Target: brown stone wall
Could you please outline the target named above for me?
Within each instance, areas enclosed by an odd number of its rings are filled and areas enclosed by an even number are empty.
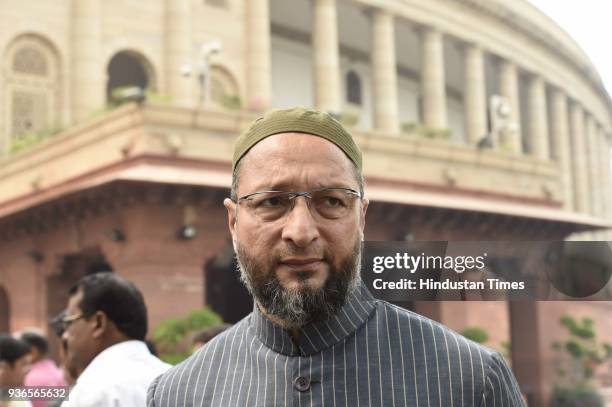
[[[151,328],[164,319],[185,314],[204,305],[205,282],[203,266],[223,249],[229,239],[225,211],[220,200],[212,202],[210,197],[188,204],[174,197],[174,192],[180,195],[181,191],[160,191],[156,186],[144,190],[151,194],[146,200],[98,212],[75,205],[74,209],[79,215],[69,216],[54,227],[32,234],[22,231],[18,237],[0,244],[0,286],[5,287],[9,298],[11,313],[11,330],[15,331],[28,326],[47,328],[47,318],[65,308],[68,289],[84,274],[88,264],[100,253],[114,271],[132,281],[142,290],[149,309],[149,319]],[[193,240],[180,240],[176,234],[185,221],[185,209],[188,205],[193,208],[191,221],[198,229],[198,233]],[[125,235],[125,241],[113,241],[110,234],[113,229],[120,229]],[[68,268],[66,261],[68,257],[81,259]],[[34,250],[44,256],[38,262],[30,254]]]

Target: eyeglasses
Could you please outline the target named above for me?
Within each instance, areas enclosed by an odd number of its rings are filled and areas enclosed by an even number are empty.
[[[295,205],[296,198],[302,196],[307,198],[307,205],[310,210],[314,209],[316,214],[325,219],[337,219],[346,216],[354,206],[356,199],[361,198],[361,194],[353,189],[347,188],[321,188],[309,191],[301,192],[269,191],[265,191],[257,192],[238,198],[237,203],[246,203],[247,207],[259,218],[264,221],[274,221],[280,219],[293,209]]]
[[[72,315],[62,317],[59,321],[64,332],[65,331],[77,320],[87,317],[82,313],[78,314]]]

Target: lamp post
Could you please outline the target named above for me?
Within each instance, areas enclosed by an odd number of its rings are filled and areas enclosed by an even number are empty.
[[[510,137],[518,137],[519,127],[518,123],[512,119],[512,108],[507,98],[497,95],[492,95],[489,104],[489,115],[491,126],[490,132],[478,142],[478,149],[489,148],[496,148],[501,145],[507,145]]]
[[[514,137],[518,137],[519,125],[512,118],[512,107],[508,99],[498,95],[492,95],[490,104],[491,132],[493,135],[493,146],[495,147],[501,143],[505,145],[509,142],[509,138]]]
[[[213,41],[204,42],[201,46],[200,50],[199,61],[195,64],[197,68],[198,81],[200,86],[200,96],[199,100],[201,109],[202,108],[206,107],[210,97],[210,64],[209,60],[211,56],[220,52],[222,48],[220,41],[212,40]],[[191,76],[193,68],[192,64],[187,64],[182,67],[182,72],[183,76],[187,77]]]

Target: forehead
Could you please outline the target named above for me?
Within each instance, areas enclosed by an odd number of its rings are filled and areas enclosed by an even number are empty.
[[[298,133],[282,133],[265,138],[253,147],[245,156],[241,164],[240,175],[240,184],[243,192],[247,186],[259,190],[263,188],[277,189],[288,188],[311,188],[325,186],[338,186],[357,187],[354,175],[354,164],[339,147],[324,138],[308,134]]]

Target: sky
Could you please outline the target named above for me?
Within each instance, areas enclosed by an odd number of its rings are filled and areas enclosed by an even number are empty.
[[[551,18],[567,32],[572,36],[572,37],[587,54],[595,66],[604,83],[609,94],[612,95],[612,48],[610,44],[612,37],[612,24],[610,19],[612,15],[612,0],[606,0],[528,0]]]

